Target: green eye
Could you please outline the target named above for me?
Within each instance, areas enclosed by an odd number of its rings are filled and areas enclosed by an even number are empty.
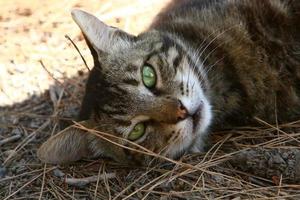
[[[144,67],[143,65],[142,74],[142,78],[144,85],[148,88],[153,88],[155,86],[157,77],[156,76],[155,70],[151,66],[145,65]]]
[[[128,139],[132,141],[134,141],[140,138],[144,135],[145,131],[145,127],[144,123],[140,123],[136,124],[132,131],[129,134]]]

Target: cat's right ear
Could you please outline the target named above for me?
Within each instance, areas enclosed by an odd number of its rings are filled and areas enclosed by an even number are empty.
[[[107,25],[101,21],[96,17],[84,11],[77,9],[75,9],[71,12],[73,20],[77,23],[83,33],[88,44],[94,48],[98,52],[113,53],[115,49],[119,49],[123,47],[130,45],[132,40],[135,37],[129,34],[128,34],[121,30]]]

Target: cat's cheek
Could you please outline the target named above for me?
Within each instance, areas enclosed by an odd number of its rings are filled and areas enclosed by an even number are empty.
[[[171,142],[170,140],[170,144],[169,144],[167,149],[164,154],[168,157],[172,158],[176,158],[180,156],[187,151],[190,146],[192,143],[195,136],[193,133],[193,123],[191,119],[187,119],[185,120],[180,122],[176,124],[176,129],[175,133],[177,134]]]
[[[205,151],[205,146],[206,148],[207,144],[205,144],[205,141],[203,137],[198,137],[195,142],[191,147],[189,150],[189,153],[201,153]]]
[[[212,122],[213,115],[212,114],[212,109],[210,104],[206,98],[204,98],[203,101],[203,108],[201,114],[201,118],[197,125],[195,125],[196,127],[196,135],[200,135],[206,132],[208,128]]]
[[[208,130],[207,130],[210,125],[212,121],[212,109],[208,101],[206,100],[205,99],[202,113],[202,117],[197,126],[195,130],[198,131],[194,134],[196,135],[196,139],[192,145],[189,150],[189,153],[197,153],[204,152],[208,144],[205,142],[207,142],[206,139],[208,134]]]

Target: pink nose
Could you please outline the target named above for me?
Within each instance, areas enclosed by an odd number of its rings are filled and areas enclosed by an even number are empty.
[[[188,112],[186,108],[179,99],[179,103],[176,114],[178,121],[183,120],[187,118],[189,113]]]

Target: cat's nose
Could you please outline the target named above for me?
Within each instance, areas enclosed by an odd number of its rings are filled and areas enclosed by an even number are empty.
[[[178,100],[178,104],[177,113],[176,111],[177,120],[179,121],[183,120],[187,118],[189,114],[187,109],[186,108],[180,100]]]

